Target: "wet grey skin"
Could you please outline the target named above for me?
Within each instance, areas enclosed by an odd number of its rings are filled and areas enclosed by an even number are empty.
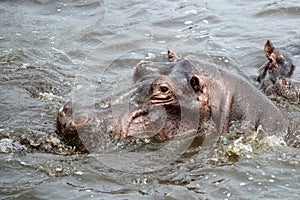
[[[192,58],[181,58],[169,50],[169,62],[160,62],[142,61],[137,65],[132,79],[133,83],[130,89],[112,96],[104,98],[92,103],[69,102],[59,110],[57,120],[57,130],[59,135],[70,145],[83,152],[90,152],[96,149],[99,142],[105,138],[118,139],[136,137],[148,137],[157,136],[164,140],[184,133],[194,129],[199,135],[203,134],[207,124],[212,124],[216,127],[217,135],[228,132],[231,121],[239,121],[244,127],[254,130],[261,124],[265,131],[271,135],[286,136],[288,132],[289,120],[267,97],[245,79],[240,76],[219,68],[212,64]],[[123,107],[127,109],[115,109]]]

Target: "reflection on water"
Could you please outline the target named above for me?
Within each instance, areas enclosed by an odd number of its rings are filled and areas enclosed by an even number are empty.
[[[295,199],[299,198],[299,160],[299,150],[284,146],[278,138],[261,139],[261,135],[254,133],[247,138],[239,137],[240,132],[235,130],[221,138],[218,144],[210,144],[210,148],[200,147],[195,142],[175,159],[166,155],[175,149],[172,144],[180,144],[180,138],[167,144],[158,143],[151,147],[147,140],[139,139],[126,148],[137,148],[135,154],[128,155],[120,144],[106,156],[94,154],[86,155],[74,154],[73,150],[62,142],[55,133],[56,114],[61,105],[77,95],[76,91],[83,91],[91,97],[105,95],[117,90],[116,86],[130,84],[129,76],[137,62],[143,59],[163,60],[165,55],[163,50],[170,46],[183,55],[192,54],[216,63],[221,67],[243,74],[254,84],[253,77],[257,75],[257,69],[265,60],[263,46],[266,40],[270,39],[280,46],[300,41],[299,34],[299,13],[300,5],[298,1],[281,2],[270,0],[253,2],[220,0],[215,2],[193,1],[113,1],[38,1],[1,1],[0,6],[0,92],[0,166],[1,170],[0,191],[1,199],[141,199],[253,199]],[[285,111],[295,125],[299,125],[300,117],[299,107],[279,99],[276,104]],[[120,56],[137,49],[149,49],[122,57]],[[156,151],[156,145],[163,145],[167,151]],[[300,57],[295,56],[296,66],[300,66]],[[164,159],[152,159],[155,153]]]

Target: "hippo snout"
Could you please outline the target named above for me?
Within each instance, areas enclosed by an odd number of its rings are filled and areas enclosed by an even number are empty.
[[[71,146],[76,146],[77,150],[83,152],[88,152],[83,143],[78,132],[83,127],[87,125],[90,119],[89,115],[85,114],[81,114],[77,115],[74,114],[73,109],[74,104],[71,100],[69,102],[59,109],[57,120],[57,131],[64,141],[68,143]]]
[[[83,125],[87,123],[89,119],[89,116],[86,114],[81,114],[76,116],[73,112],[73,102],[69,101],[69,102],[59,109],[58,117],[58,121],[57,125],[60,126],[64,126],[59,128],[64,128],[67,126],[73,126],[75,129],[78,125],[79,126]]]
[[[151,106],[149,107],[133,110],[128,113],[127,113],[120,117],[121,118],[117,121],[121,122],[116,124],[116,134],[117,134],[119,138],[123,138],[136,137],[138,138],[151,137],[161,132],[166,123],[167,114],[165,108],[162,106]]]

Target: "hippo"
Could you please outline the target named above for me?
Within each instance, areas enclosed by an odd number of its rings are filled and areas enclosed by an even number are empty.
[[[296,66],[293,62],[292,56],[300,54],[300,45],[292,44],[282,48],[275,48],[271,41],[267,40],[264,47],[264,51],[268,61],[262,65],[259,69],[259,74],[256,80],[260,83],[259,88],[268,95],[274,94],[280,96],[293,102],[299,104],[299,99],[300,87],[299,82],[290,79],[293,74]]]
[[[91,102],[86,103],[70,101],[58,110],[57,125],[57,133],[70,145],[82,152],[90,152],[97,148],[97,143],[104,138],[116,140],[144,137],[158,137],[162,140],[167,140],[179,135],[185,134],[191,130],[204,137],[208,127],[213,125],[218,136],[229,131],[231,122],[239,122],[250,130],[255,130],[261,125],[267,134],[284,137],[288,134],[289,120],[263,93],[241,76],[218,67],[211,63],[191,57],[182,58],[169,49],[168,54],[169,62],[140,61],[136,66],[133,76],[131,89]],[[86,145],[83,141],[90,141],[94,144]]]
[[[279,80],[283,78],[289,78],[292,76],[295,69],[295,65],[293,62],[292,56],[300,54],[300,45],[292,44],[282,48],[275,48],[271,41],[267,40],[264,47],[264,51],[266,56],[268,60],[259,68],[259,74],[256,80],[260,83],[260,88],[264,88],[264,89],[271,84],[275,83]]]

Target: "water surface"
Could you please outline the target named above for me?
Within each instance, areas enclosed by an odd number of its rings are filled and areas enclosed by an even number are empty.
[[[28,1],[0,1],[0,68],[1,72],[0,79],[0,161],[0,195],[2,199],[181,199],[297,199],[300,195],[300,163],[299,150],[267,142],[263,143],[223,140],[223,144],[210,148],[193,147],[177,154],[176,159],[162,160],[146,160],[153,154],[160,157],[160,153],[143,150],[123,163],[118,151],[113,151],[104,159],[94,154],[88,155],[73,154],[70,148],[59,140],[55,132],[55,122],[58,109],[72,97],[79,98],[83,93],[86,100],[111,94],[130,82],[130,77],[136,64],[142,59],[165,60],[165,49],[170,46],[181,55],[194,55],[202,59],[208,59],[221,67],[243,75],[256,85],[253,80],[257,73],[257,68],[266,60],[262,50],[265,42],[268,38],[277,46],[300,42],[299,28],[300,6],[299,1],[282,1],[268,0],[248,2],[220,0],[211,2],[201,1],[122,1],[118,0],[112,1],[56,1],[40,0]],[[297,126],[300,121],[299,107],[283,100],[274,101]],[[127,168],[128,160],[138,166],[137,171]],[[295,64],[300,67],[300,57],[295,56]],[[295,72],[295,78],[300,80],[300,70]],[[141,157],[148,162],[138,162]],[[175,145],[181,140],[174,140]]]

